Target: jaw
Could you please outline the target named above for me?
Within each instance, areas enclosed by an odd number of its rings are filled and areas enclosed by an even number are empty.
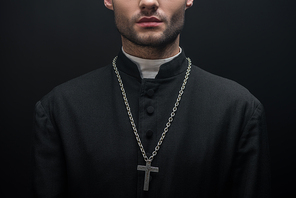
[[[172,42],[167,44],[167,45],[158,46],[144,45],[138,45],[123,36],[121,36],[122,40],[122,45],[125,52],[129,54],[140,58],[149,59],[161,59],[168,58],[175,55],[180,52],[179,51],[179,42],[180,36],[178,35],[176,39]]]

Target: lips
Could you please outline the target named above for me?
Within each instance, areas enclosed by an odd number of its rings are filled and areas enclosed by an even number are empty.
[[[162,22],[161,20],[156,17],[142,17],[141,19],[137,21],[137,24],[142,27],[155,27],[159,26]]]
[[[155,17],[142,17],[138,22],[138,23],[153,22],[163,22],[161,20]]]

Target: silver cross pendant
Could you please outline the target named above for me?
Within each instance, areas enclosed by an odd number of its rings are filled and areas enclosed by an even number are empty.
[[[140,165],[137,166],[137,170],[141,171],[145,171],[144,187],[143,191],[144,189],[144,191],[148,191],[149,187],[150,176],[150,172],[158,172],[159,170],[159,168],[157,167],[152,167],[151,164],[151,160],[147,160],[146,162],[146,166]]]

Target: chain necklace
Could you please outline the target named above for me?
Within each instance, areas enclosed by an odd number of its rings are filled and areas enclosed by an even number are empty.
[[[116,61],[118,57],[116,56],[113,60],[112,64],[117,77],[122,94],[123,98],[129,118],[134,134],[141,152],[144,159],[146,163],[146,166],[138,165],[137,170],[145,171],[144,190],[144,191],[148,191],[149,187],[150,172],[157,172],[159,171],[158,167],[153,167],[152,168],[151,163],[153,159],[157,154],[160,148],[172,122],[175,115],[178,107],[180,103],[182,95],[183,95],[186,84],[190,74],[191,68],[191,62],[190,58],[187,58],[188,62],[188,66],[183,83],[180,90],[176,101],[169,118],[165,128],[151,156],[148,158],[143,146],[139,135],[132,115],[130,107],[125,90],[123,84],[122,80],[116,65]]]

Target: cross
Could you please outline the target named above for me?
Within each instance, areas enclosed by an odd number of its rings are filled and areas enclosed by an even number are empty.
[[[137,170],[144,171],[145,171],[144,187],[144,191],[148,191],[149,187],[150,176],[150,172],[158,172],[159,170],[159,168],[157,167],[152,167],[151,164],[151,160],[147,160],[146,162],[146,166],[140,165],[137,166]]]

